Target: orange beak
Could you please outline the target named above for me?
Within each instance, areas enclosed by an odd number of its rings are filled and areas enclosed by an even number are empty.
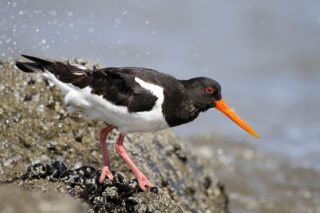
[[[259,134],[257,133],[244,121],[226,104],[222,98],[221,100],[217,101],[215,101],[215,104],[217,109],[222,112],[232,120],[236,123],[242,128],[252,135],[258,139],[260,138]]]

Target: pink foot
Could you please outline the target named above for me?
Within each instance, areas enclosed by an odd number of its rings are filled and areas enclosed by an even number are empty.
[[[108,180],[113,180],[113,176],[111,171],[109,167],[108,166],[104,166],[102,169],[101,174],[99,180],[100,183],[103,183],[106,178],[110,179]]]
[[[145,175],[141,173],[142,174],[137,175],[136,177],[139,185],[142,190],[145,191],[149,190],[155,186],[147,179]]]

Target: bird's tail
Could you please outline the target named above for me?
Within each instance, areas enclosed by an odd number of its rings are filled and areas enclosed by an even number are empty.
[[[48,79],[49,83],[52,83],[58,86],[65,94],[69,92],[74,90],[74,87],[81,89],[87,86],[91,83],[92,79],[91,77],[87,78],[86,68],[84,69],[78,67],[70,64],[52,60],[46,60],[31,56],[25,55],[21,55],[31,61],[27,62],[22,62],[20,61],[16,62],[16,67],[20,69],[21,71],[29,73],[37,72],[41,73],[44,77]]]
[[[53,62],[45,60],[31,56],[25,55],[21,55],[24,57],[34,62],[19,62],[21,61],[16,62],[16,66],[22,71],[25,72],[30,73],[38,71],[42,72],[45,71],[45,66],[50,65],[53,63]]]
[[[19,62],[21,61],[16,62],[16,67],[20,69],[22,71],[28,73],[39,72],[46,78],[47,78],[50,84],[54,84],[58,86],[65,94],[69,92],[72,88],[67,84],[65,83],[71,83],[67,81],[64,80],[73,75],[68,68],[68,66],[60,62],[46,60],[31,56],[25,55],[21,55],[25,58],[26,58],[32,62]]]

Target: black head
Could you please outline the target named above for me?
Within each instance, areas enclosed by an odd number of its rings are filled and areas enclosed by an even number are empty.
[[[185,87],[188,91],[187,92],[189,96],[194,102],[195,106],[201,110],[202,111],[208,110],[208,109],[216,106],[215,102],[221,100],[222,96],[221,95],[221,88],[220,84],[216,81],[212,79],[204,77],[199,77],[197,78],[193,78],[189,80],[184,82]]]
[[[183,82],[186,89],[189,97],[193,102],[195,107],[200,111],[205,111],[210,108],[214,107],[225,114],[227,116],[241,127],[254,136],[259,138],[259,135],[247,124],[227,105],[222,98],[221,93],[221,88],[220,84],[216,81],[212,79],[204,77],[200,77],[198,78],[194,78]]]

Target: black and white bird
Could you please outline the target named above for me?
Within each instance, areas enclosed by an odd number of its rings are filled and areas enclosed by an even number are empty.
[[[52,60],[45,60],[31,56],[21,55],[32,62],[16,62],[16,66],[21,70],[29,73],[37,71],[50,81],[57,85],[64,93],[64,101],[69,112],[73,112],[78,110],[82,111],[85,117],[89,119],[105,121],[108,125],[100,130],[100,141],[104,164],[99,181],[103,182],[106,178],[113,179],[112,171],[108,157],[106,146],[106,139],[108,134],[113,128],[117,128],[120,132],[116,145],[116,150],[134,173],[141,189],[146,190],[154,186],[141,171],[137,168],[124,149],[123,144],[125,134],[132,132],[152,132],[167,128],[173,127],[193,121],[202,112],[215,107],[226,115],[248,132],[257,138],[260,136],[234,112],[223,100],[221,94],[221,87],[217,81],[204,77],[199,77],[186,80],[179,80],[172,76],[151,69],[134,67],[110,67],[99,69],[89,69],[84,67]]]

